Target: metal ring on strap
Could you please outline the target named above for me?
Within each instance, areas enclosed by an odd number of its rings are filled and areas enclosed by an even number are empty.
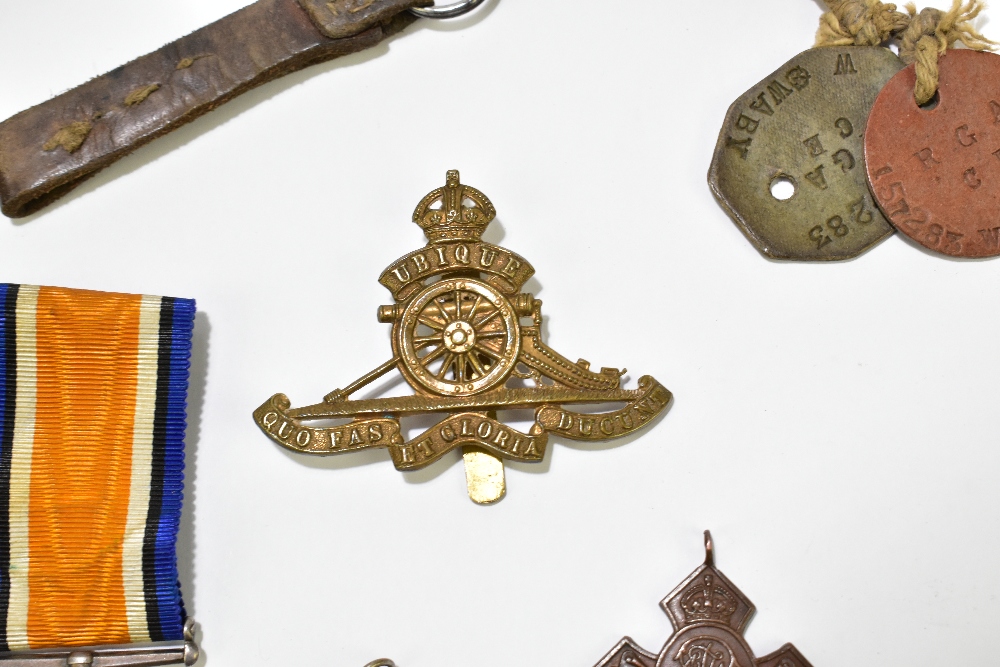
[[[466,14],[482,4],[485,0],[462,0],[452,4],[441,6],[434,6],[423,8],[410,8],[409,11],[415,15],[424,18],[441,19],[454,18]]]

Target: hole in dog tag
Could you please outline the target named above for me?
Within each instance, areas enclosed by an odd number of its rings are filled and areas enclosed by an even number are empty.
[[[786,201],[790,199],[795,195],[796,189],[795,182],[790,178],[786,176],[778,176],[770,183],[770,191],[772,196],[779,201]]]

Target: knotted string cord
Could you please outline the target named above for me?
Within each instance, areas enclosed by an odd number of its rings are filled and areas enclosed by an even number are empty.
[[[906,64],[915,63],[916,77],[915,98],[918,105],[924,105],[932,100],[938,89],[938,58],[958,42],[971,49],[979,51],[992,50],[996,43],[986,38],[975,29],[971,23],[986,6],[981,0],[969,0],[964,4],[959,0],[953,0],[952,9],[946,12],[931,8],[925,8],[918,13],[914,4],[908,4],[909,24],[900,34],[900,57]]]
[[[895,39],[899,39],[900,57],[906,64],[915,63],[916,80],[914,97],[918,105],[924,105],[932,100],[939,87],[938,58],[958,42],[977,51],[992,50],[996,43],[986,38],[973,27],[972,22],[986,6],[982,0],[953,0],[952,8],[946,13],[930,7],[918,12],[913,2],[906,5],[907,13],[898,12],[896,5],[875,0],[825,0],[830,10],[822,15],[816,38],[816,46],[879,46]]]
[[[816,38],[816,46],[879,46],[889,41],[892,37],[906,28],[910,20],[908,15],[898,11],[896,4],[884,3],[879,0],[825,0],[830,10],[822,15]]]

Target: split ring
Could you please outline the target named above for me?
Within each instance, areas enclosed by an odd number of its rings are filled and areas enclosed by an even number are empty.
[[[422,18],[441,19],[453,18],[464,15],[482,4],[485,0],[462,0],[452,4],[440,6],[434,6],[423,8],[410,8],[409,11],[413,14]]]

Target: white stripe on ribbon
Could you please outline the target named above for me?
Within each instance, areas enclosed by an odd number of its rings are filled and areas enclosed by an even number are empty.
[[[133,435],[131,480],[129,506],[123,545],[123,579],[126,609],[131,642],[147,642],[151,640],[148,624],[143,575],[143,547],[149,509],[153,446],[153,433],[157,388],[161,297],[143,296],[140,314],[135,415]]]
[[[29,649],[27,629],[29,593],[28,575],[29,555],[29,509],[32,457],[34,440],[37,384],[37,327],[36,318],[39,286],[20,286],[16,306],[16,408],[11,460],[9,513],[10,535],[10,595],[6,631],[8,644],[11,650]]]

